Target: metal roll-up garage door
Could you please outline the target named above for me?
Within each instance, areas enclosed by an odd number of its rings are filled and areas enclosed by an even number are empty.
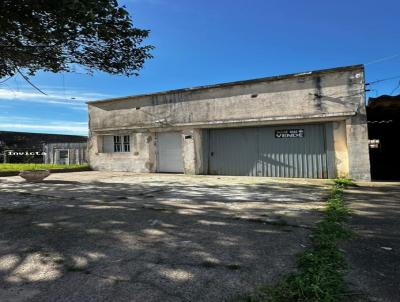
[[[184,168],[182,152],[182,138],[181,133],[177,132],[165,132],[163,133],[158,133],[157,136],[158,162],[158,172],[184,173]]]
[[[328,178],[328,171],[325,130],[325,125],[321,124],[313,125],[296,125],[249,128],[215,129],[209,130],[209,145],[208,170],[209,174],[226,175],[238,175],[284,177],[319,178]]]

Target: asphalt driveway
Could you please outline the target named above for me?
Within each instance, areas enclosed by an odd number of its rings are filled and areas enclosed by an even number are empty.
[[[350,287],[354,294],[349,301],[393,302],[400,301],[400,230],[399,226],[400,220],[400,183],[360,183],[358,187],[349,188],[345,194],[345,199],[352,212],[351,218],[349,222],[351,228],[357,235],[351,240],[345,242],[343,246],[349,267],[349,272],[347,277]]]
[[[311,180],[276,180],[262,178],[170,175],[86,172],[51,175],[43,184],[26,183],[17,177],[0,178],[0,301],[69,301],[232,301],[262,285],[275,283],[284,275],[295,269],[295,256],[310,244],[311,229],[320,218],[329,187],[325,181]]]

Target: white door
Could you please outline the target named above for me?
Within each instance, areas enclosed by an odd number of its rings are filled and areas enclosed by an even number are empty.
[[[182,151],[182,138],[181,133],[177,132],[167,132],[163,133],[158,133],[157,137],[158,155],[158,172],[162,172],[183,173],[184,169]]]

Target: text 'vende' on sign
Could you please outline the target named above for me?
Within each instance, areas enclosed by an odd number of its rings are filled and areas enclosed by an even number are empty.
[[[279,130],[275,130],[275,138],[303,138],[304,136],[304,129],[283,129]]]

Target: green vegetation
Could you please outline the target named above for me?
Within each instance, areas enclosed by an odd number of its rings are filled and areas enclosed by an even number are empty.
[[[23,170],[32,170],[51,169],[75,169],[79,170],[88,168],[88,165],[64,165],[42,164],[14,164],[10,163],[8,164],[0,164],[0,173],[3,172],[15,172]]]
[[[31,76],[40,71],[50,71],[56,73],[74,71],[78,63],[90,74],[96,71],[102,71],[110,74],[137,75],[147,59],[152,58],[151,51],[153,46],[142,44],[148,36],[150,31],[134,27],[132,18],[124,5],[120,5],[117,0],[68,0],[56,1],[52,0],[30,1],[20,1],[2,0],[0,4],[1,17],[0,22],[0,55],[1,59],[0,70],[0,78],[11,77],[17,74],[26,79],[25,71]]]
[[[346,187],[349,186],[357,186],[356,183],[354,183],[352,179],[346,178],[338,178],[334,180],[335,184],[338,186]]]
[[[274,287],[266,287],[262,288],[256,293],[250,297],[246,297],[243,301],[252,302],[304,302],[322,301],[327,302],[342,301],[346,291],[344,276],[346,265],[343,253],[338,248],[338,243],[351,237],[351,232],[346,228],[344,224],[349,214],[349,210],[345,206],[343,198],[343,189],[350,185],[355,185],[350,179],[336,179],[334,186],[327,202],[326,214],[324,218],[318,225],[312,236],[312,247],[299,257],[297,264],[297,272],[290,275],[280,283]]]

